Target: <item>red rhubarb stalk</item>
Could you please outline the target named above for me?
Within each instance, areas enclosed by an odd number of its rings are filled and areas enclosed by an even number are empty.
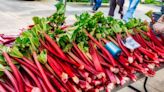
[[[72,64],[78,67],[82,67],[82,66],[76,63],[72,62],[71,63],[71,59],[70,61],[67,57],[66,59],[64,55],[64,57],[58,54],[51,48],[46,45],[43,41],[43,40],[40,39],[41,44],[50,52],[59,58]]]
[[[61,61],[59,62],[58,62],[63,68],[66,73],[71,77],[73,81],[77,84],[79,83],[79,78],[76,76],[75,75],[71,69],[64,63]]]
[[[0,92],[7,92],[5,88],[0,84]]]
[[[19,92],[19,90],[17,82],[13,75],[6,69],[4,67],[4,72],[10,80],[15,89],[16,92]]]
[[[35,75],[27,68],[24,66],[21,67],[30,75],[30,76],[34,81],[37,86],[37,88],[38,86],[41,91],[42,92],[43,92],[42,87],[39,81]]]
[[[36,52],[33,52],[33,57],[36,64],[38,68],[38,69],[40,72],[43,78],[43,80],[44,80],[46,84],[49,88],[51,92],[56,92],[56,91],[51,84],[46,75],[44,71],[43,70],[42,66],[41,65],[37,59],[37,57]]]
[[[73,45],[75,49],[83,61],[88,65],[94,65],[89,61],[88,60],[83,53],[74,42]]]
[[[56,66],[53,64],[56,63],[56,62],[52,57],[48,55],[48,63],[49,63],[51,67],[55,72],[61,79],[65,84],[68,80],[68,75],[67,74],[63,72],[58,69],[59,68],[59,65],[56,64]],[[57,69],[57,65],[58,67]],[[53,63],[53,62],[54,62],[54,63]]]
[[[94,40],[94,36],[93,38],[89,33],[85,31],[85,32],[92,41],[97,45],[98,45],[99,49],[100,47],[103,52],[104,50],[104,52],[107,56],[109,60],[108,62],[110,62],[113,66],[117,66],[116,62],[113,57],[107,50],[108,49],[104,49],[106,48],[101,45],[103,44],[100,44],[95,38]]]
[[[11,60],[9,56],[6,52],[4,52],[2,53],[7,62],[13,71],[14,76],[15,76],[17,81],[19,85],[17,86],[19,86],[19,90],[20,92],[24,92],[24,84],[22,79],[18,71],[18,70]]]
[[[68,52],[68,55],[77,62],[81,64],[82,66],[83,64],[85,69],[93,74],[97,73],[93,68],[87,65],[76,56],[72,53],[70,52]]]
[[[105,68],[106,72],[106,73],[111,82],[112,83],[116,84],[117,83],[116,79],[114,75],[110,70],[106,69]]]
[[[90,40],[89,45],[89,50],[91,57],[92,55],[92,60],[97,71],[101,73],[100,74],[104,74],[104,75],[102,75],[102,77],[106,77],[104,76],[105,75],[104,72],[102,67],[100,63],[97,55],[96,52],[94,45]],[[98,77],[102,78],[100,77],[101,75]]]
[[[9,90],[6,92],[14,92],[15,90],[10,86],[5,83],[4,83],[0,81],[0,84],[7,90]]]
[[[133,62],[133,58],[130,54],[130,52],[128,52],[127,48],[125,48],[121,42],[121,36],[122,35],[118,34],[115,36],[117,37],[117,41],[121,49],[128,57],[128,60],[131,64]]]
[[[66,58],[63,52],[57,44],[50,36],[45,33],[43,33],[43,34],[45,38],[51,45],[59,54],[60,56],[61,54],[61,56]]]

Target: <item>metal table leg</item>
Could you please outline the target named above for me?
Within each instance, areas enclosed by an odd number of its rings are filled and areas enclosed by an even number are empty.
[[[142,92],[140,90],[130,85],[128,87],[137,92]]]
[[[148,91],[146,87],[147,82],[148,78],[149,77],[145,77],[144,83],[143,86],[145,92],[149,92]],[[130,85],[128,87],[137,92],[142,92],[140,90]]]
[[[147,89],[146,86],[147,83],[148,77],[145,77],[144,83],[143,87],[144,85],[144,91],[147,92],[149,91]]]

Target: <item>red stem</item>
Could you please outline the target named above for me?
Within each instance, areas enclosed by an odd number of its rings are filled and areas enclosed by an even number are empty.
[[[111,82],[115,84],[117,83],[116,79],[114,75],[110,70],[106,69],[105,68],[106,74]]]
[[[10,80],[15,89],[16,92],[19,92],[18,84],[16,80],[12,74],[6,69],[5,68],[4,72]]]
[[[93,74],[97,73],[93,68],[87,65],[77,57],[71,52],[68,52],[68,55],[77,62],[81,64],[82,66],[83,64],[85,69]]]
[[[78,52],[79,56],[79,58],[80,56],[82,60],[88,65],[93,65],[85,56],[83,53],[73,41],[73,46],[76,51],[77,54]]]
[[[117,37],[117,41],[122,51],[129,57],[131,56],[127,49],[125,48],[121,42],[121,36],[122,35],[118,34],[115,36]]]
[[[53,48],[47,46],[43,41],[43,40],[40,39],[41,44],[50,52],[59,58],[65,61],[74,65],[78,67],[82,67],[78,64],[73,62],[71,62],[71,59],[70,61],[67,57],[66,59],[64,55],[64,57],[58,54],[53,50],[55,49],[51,49]]]
[[[66,57],[63,52],[57,44],[50,36],[45,33],[43,33],[43,34],[45,38],[51,45],[59,54],[60,55],[65,58],[66,58]]]
[[[46,75],[41,65],[37,59],[37,55],[36,52],[33,52],[33,57],[37,67],[38,67],[38,69],[40,72],[42,76],[44,81],[45,81],[46,84],[49,88],[51,92],[56,92],[56,91],[51,84]]]
[[[107,56],[109,60],[107,61],[110,62],[113,66],[117,66],[116,62],[113,57],[107,50],[108,49],[104,49],[106,48],[101,45],[103,44],[100,44],[95,38],[94,40],[94,36],[93,38],[86,30],[86,33],[91,40],[97,45],[98,45],[99,49],[100,47],[103,52],[104,50],[104,52]]]
[[[41,83],[44,91],[44,92],[48,92],[48,90],[44,82],[39,78],[38,79],[40,83],[40,85]]]
[[[4,83],[0,81],[0,84],[7,90],[9,90],[6,92],[14,92],[15,90],[11,87],[5,83]]]
[[[41,85],[38,79],[37,80],[37,76],[34,75],[29,69],[24,66],[21,67],[30,75],[30,76],[34,81],[38,88],[39,87],[41,91],[42,92],[43,92]]]
[[[18,70],[11,60],[7,53],[5,52],[2,53],[7,62],[13,71],[14,75],[15,76],[17,81],[19,85],[17,86],[19,86],[19,90],[20,92],[24,92],[24,84],[22,79],[18,71]]]
[[[99,72],[103,72],[103,69],[100,63],[97,55],[94,47],[94,45],[90,40],[89,45],[89,51],[92,57],[92,60],[97,71]]]
[[[48,62],[52,69],[54,70],[58,77],[60,77],[63,82],[66,83],[68,81],[68,77],[66,73],[65,73],[60,70],[59,71],[60,67],[59,64],[58,66],[55,60],[50,56],[48,54]],[[55,65],[54,66],[54,64],[55,64]],[[57,67],[58,67],[58,68],[57,69]]]
[[[7,92],[5,88],[0,84],[0,92]]]

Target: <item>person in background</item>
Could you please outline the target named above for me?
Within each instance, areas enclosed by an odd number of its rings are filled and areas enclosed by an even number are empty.
[[[129,19],[134,17],[133,16],[133,15],[140,1],[141,0],[129,0],[129,4],[128,9],[124,16],[123,15],[123,20],[126,22],[128,22]]]
[[[102,0],[94,0],[94,4],[95,3],[92,9],[94,13],[95,12],[100,8],[98,7],[101,7]]]
[[[164,35],[164,13],[159,19],[153,26],[154,31],[158,34],[159,33],[163,33]]]
[[[123,12],[124,0],[110,0],[110,7],[108,15],[110,16],[114,16],[114,12],[117,5],[119,5],[119,9],[118,13],[122,16],[120,16],[121,20],[123,17]]]

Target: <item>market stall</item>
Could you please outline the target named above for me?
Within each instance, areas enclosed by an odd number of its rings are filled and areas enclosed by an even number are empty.
[[[148,77],[153,77],[158,69],[163,68],[164,58],[164,39],[163,35],[159,34],[159,38],[154,34],[152,28],[150,27],[148,22],[133,18],[126,23],[124,21],[104,16],[102,12],[98,12],[92,15],[86,12],[76,17],[75,23],[71,25],[65,24],[65,5],[60,3],[56,5],[57,11],[49,17],[33,17],[34,24],[30,25],[26,28],[22,29],[18,36],[0,34],[0,70],[1,75],[0,79],[0,91],[5,92],[10,92],[14,91],[19,92],[75,92],[87,91],[90,92],[103,91],[105,90],[106,92],[115,91],[127,86],[133,89],[138,90],[133,87],[129,85],[137,80],[146,76],[144,87],[146,92],[146,82]]]

